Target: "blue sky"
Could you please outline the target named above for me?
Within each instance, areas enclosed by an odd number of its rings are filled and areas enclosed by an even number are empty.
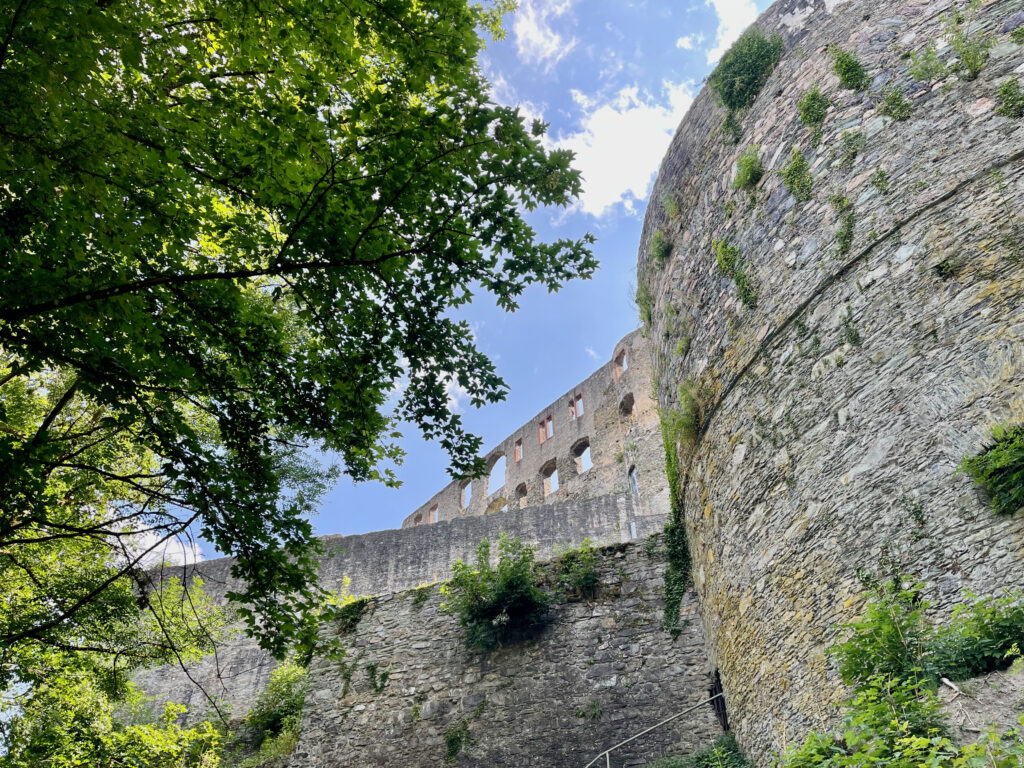
[[[573,282],[554,295],[539,288],[529,291],[516,314],[503,313],[483,295],[462,314],[475,330],[478,346],[495,361],[510,390],[506,401],[477,411],[454,389],[449,404],[460,412],[470,430],[483,437],[486,451],[611,357],[613,344],[638,325],[632,294],[642,217],[660,161],[681,118],[720,55],[769,3],[764,0],[723,0],[670,2],[663,0],[520,0],[519,9],[506,20],[507,38],[488,44],[481,61],[497,102],[519,106],[524,115],[549,122],[549,145],[573,149],[584,178],[584,193],[571,211],[541,211],[528,217],[543,238],[578,237],[588,230],[598,237],[595,252],[602,266],[592,280]],[[437,444],[427,444],[408,428],[402,444],[408,454],[399,472],[404,485],[396,490],[371,483],[355,485],[345,477],[326,497],[314,524],[318,534],[348,534],[398,527],[404,517],[449,482],[446,456]]]

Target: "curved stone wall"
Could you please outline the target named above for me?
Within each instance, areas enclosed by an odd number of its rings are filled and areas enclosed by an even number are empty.
[[[738,145],[724,145],[719,130],[725,114],[706,90],[696,98],[665,159],[651,200],[674,199],[679,214],[671,219],[660,204],[648,208],[639,261],[639,285],[651,295],[655,375],[661,407],[678,408],[681,386],[694,396],[703,414],[699,435],[681,466],[686,520],[711,658],[721,672],[731,722],[742,744],[765,765],[771,753],[799,740],[808,728],[834,725],[843,691],[824,650],[839,634],[838,625],[861,612],[865,580],[897,571],[922,580],[936,615],[944,615],[967,588],[982,593],[1024,584],[1024,514],[997,518],[969,479],[955,470],[962,457],[979,451],[994,424],[1024,420],[1024,122],[997,115],[997,90],[1010,76],[1024,81],[1024,48],[1008,35],[1024,22],[1024,2],[986,2],[967,34],[993,34],[996,43],[979,77],[920,84],[909,74],[907,52],[937,40],[940,58],[951,63],[954,52],[941,39],[948,2],[846,3],[781,0],[757,24],[783,35],[787,52],[745,117]],[[756,307],[741,305],[734,280],[718,271],[712,243],[724,239],[740,249],[740,263],[757,291]],[[830,44],[855,53],[873,80],[868,92],[843,90],[833,72]],[[797,204],[779,175],[795,145],[808,157],[813,177],[812,200]],[[818,146],[799,119],[797,102],[816,83],[832,101]],[[756,144],[767,172],[755,189],[755,200],[731,188],[737,157]],[[897,123],[879,113],[879,94],[892,86],[901,89],[913,107],[910,118]],[[654,233],[660,230],[673,242],[673,254],[663,265],[647,256]],[[829,200],[846,197],[853,210],[852,244],[842,247],[843,220]]]
[[[649,341],[637,330],[616,343],[612,360],[547,407],[485,455],[489,473],[471,481],[455,480],[404,519],[403,528],[533,506],[595,498],[611,493],[632,493],[638,496],[649,514],[666,514],[669,506],[664,468],[664,454],[657,410],[652,395]]]

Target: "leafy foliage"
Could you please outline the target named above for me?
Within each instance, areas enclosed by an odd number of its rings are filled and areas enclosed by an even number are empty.
[[[890,180],[888,172],[883,168],[879,168],[869,176],[869,182],[880,192],[884,194],[888,193]]]
[[[839,79],[842,87],[851,90],[866,90],[870,85],[870,79],[860,62],[855,55],[836,46],[832,46],[830,50],[833,60],[833,68]]]
[[[816,145],[820,141],[823,124],[828,110],[831,105],[831,99],[820,91],[819,87],[816,83],[798,102],[798,109],[801,122],[812,129],[812,143]]]
[[[239,768],[248,768],[261,765],[271,758],[290,753],[297,741],[299,724],[307,690],[308,676],[306,668],[291,661],[285,661],[272,671],[266,688],[261,691],[249,713],[245,717],[239,730],[228,744],[227,753]]]
[[[1010,78],[1001,85],[998,91],[998,97],[999,105],[996,111],[999,114],[1011,118],[1019,118],[1024,117],[1024,89],[1022,89],[1019,81],[1014,78]]]
[[[653,309],[653,299],[647,286],[642,282],[637,285],[634,301],[638,309],[638,313],[641,323],[645,329],[650,329],[652,323],[653,317],[652,313]]]
[[[810,200],[812,196],[812,185],[813,181],[808,164],[803,154],[797,147],[793,147],[789,161],[782,171],[782,178],[787,188],[798,202],[804,202]]]
[[[767,37],[758,27],[752,27],[745,32],[722,57],[718,65],[709,77],[707,83],[722,105],[732,111],[743,110],[751,106],[780,60],[784,49],[782,38],[777,33]]]
[[[879,106],[879,111],[897,121],[906,120],[912,114],[913,108],[911,104],[896,87],[892,87],[884,90],[882,96],[882,101]]]
[[[727,239],[713,241],[713,248],[719,271],[733,279],[737,287],[737,293],[743,305],[749,308],[756,306],[756,289],[751,279],[742,268],[740,264],[740,252],[738,247],[730,244]]]
[[[915,80],[926,82],[942,79],[948,74],[948,69],[939,59],[935,43],[928,43],[919,51],[911,51],[909,70]]]
[[[564,551],[559,554],[556,565],[556,585],[559,591],[569,599],[590,598],[596,595],[600,585],[597,553],[590,538],[585,538],[581,546]]]
[[[467,720],[463,719],[458,721],[444,731],[444,735],[446,752],[445,753],[445,762],[448,763],[454,761],[467,745],[472,743],[472,739],[469,732],[469,724]]]
[[[998,514],[1013,514],[1024,506],[1024,425],[996,426],[991,433],[991,441],[977,456],[964,458],[958,468],[972,477],[977,486],[983,488],[990,498],[994,511]]]
[[[981,5],[980,0],[971,0],[967,3],[966,10],[956,9],[945,17],[945,31],[947,40],[959,58],[957,69],[966,79],[971,80],[976,78],[987,62],[990,50],[995,43],[995,37],[981,32],[971,33],[970,28]]]
[[[853,204],[849,199],[841,195],[834,195],[829,198],[832,205],[839,218],[839,226],[835,235],[838,254],[843,255],[847,254],[852,246],[856,216]]]
[[[841,167],[848,168],[852,166],[857,157],[866,145],[866,136],[861,130],[848,130],[841,133],[838,151]]]
[[[670,497],[670,515],[661,538],[665,546],[666,566],[664,577],[664,608],[663,627],[675,640],[682,631],[679,621],[680,604],[691,583],[691,560],[683,515],[683,497],[680,479],[679,449],[681,441],[691,443],[696,437],[699,426],[699,405],[690,383],[680,388],[680,408],[667,419],[665,413],[661,413],[661,424],[666,460],[666,468]]]
[[[550,604],[549,596],[539,587],[540,579],[534,564],[535,551],[530,547],[523,545],[518,538],[511,538],[503,533],[499,539],[497,568],[490,564],[490,542],[485,538],[477,547],[475,568],[458,559],[453,566],[453,577],[440,588],[445,600],[441,605],[441,612],[457,616],[465,631],[465,641],[470,648],[489,649],[538,627],[542,622]]]
[[[764,169],[760,157],[759,146],[755,145],[747,148],[737,160],[737,174],[732,186],[734,188],[748,191],[752,190],[764,175]]]
[[[666,261],[672,253],[673,245],[670,239],[659,228],[654,234],[651,239],[650,248],[650,252],[653,259],[658,263],[662,263]]]
[[[720,735],[713,744],[699,751],[687,755],[660,759],[648,764],[646,768],[748,768],[752,765],[742,752],[731,731]]]
[[[230,0],[214,4],[157,0],[147,3],[19,4],[0,48],[0,179],[0,537],[0,581],[28,597],[0,628],[0,644],[92,639],[108,614],[118,619],[131,611],[133,576],[164,543],[198,534],[234,560],[232,575],[242,586],[230,595],[260,645],[283,658],[326,598],[315,582],[316,546],[307,516],[337,473],[305,459],[306,446],[333,452],[352,479],[397,482],[392,465],[401,458],[394,423],[403,418],[448,450],[455,475],[480,472],[479,442],[445,406],[445,387],[455,379],[478,405],[503,398],[506,386],[453,313],[479,289],[509,311],[533,283],[555,291],[567,280],[594,272],[589,237],[541,244],[520,211],[568,204],[581,188],[569,152],[542,148],[543,123],[525,124],[516,110],[492,104],[475,58],[496,15],[462,0],[404,3]],[[396,408],[388,404],[399,380],[407,381]],[[138,549],[140,531],[156,541]]]

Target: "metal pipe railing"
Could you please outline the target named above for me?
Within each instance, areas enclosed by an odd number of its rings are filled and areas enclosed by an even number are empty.
[[[611,768],[610,757],[611,752],[656,729],[716,699],[724,696],[724,692],[720,692],[652,726],[608,749],[599,754],[583,768],[589,768],[595,764],[601,757],[605,757],[606,768]]]

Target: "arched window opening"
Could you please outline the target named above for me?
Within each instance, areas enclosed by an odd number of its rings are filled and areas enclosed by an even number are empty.
[[[492,494],[502,489],[505,485],[506,465],[506,459],[505,455],[501,455],[493,464],[490,471],[487,490],[488,494]]]
[[[417,513],[414,518],[413,524],[415,525],[419,525],[422,521],[422,513]]]
[[[589,440],[585,439],[576,443],[572,451],[577,476],[587,471],[593,466],[591,458]]]
[[[466,483],[462,488],[462,505],[463,509],[468,508],[470,504],[472,497],[472,483]]]
[[[518,508],[523,510],[527,505],[527,487],[525,483],[521,483],[516,490],[516,496],[518,503]]]
[[[631,466],[628,472],[629,485],[631,493],[635,495],[639,495],[639,487],[637,470],[635,466]]]
[[[621,376],[628,368],[628,357],[627,350],[622,349],[614,359],[614,372],[615,380],[618,381]]]
[[[543,466],[541,471],[543,482],[543,489],[545,498],[558,490],[559,484],[557,468],[554,459]]]
[[[507,510],[508,506],[507,500],[503,497],[499,497],[492,500],[489,504],[486,510],[486,514],[493,514],[497,512],[502,512]]]
[[[434,504],[429,511],[427,521],[429,523],[436,523],[438,518],[438,505]]]

